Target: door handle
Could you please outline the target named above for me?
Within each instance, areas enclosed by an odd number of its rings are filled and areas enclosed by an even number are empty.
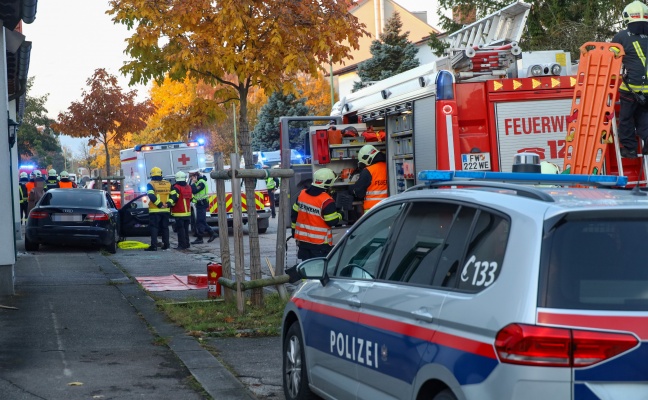
[[[419,320],[425,322],[433,322],[434,317],[433,317],[432,313],[430,313],[428,309],[424,307],[422,307],[419,309],[411,312],[412,316],[413,315],[415,320]]]
[[[360,308],[361,307],[361,303],[358,297],[354,295],[347,300],[347,304],[352,307],[356,308]]]

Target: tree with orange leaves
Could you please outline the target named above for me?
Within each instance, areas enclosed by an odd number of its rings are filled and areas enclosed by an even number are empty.
[[[73,137],[84,138],[89,138],[88,142],[91,147],[102,143],[106,156],[106,174],[111,175],[110,152],[110,145],[114,143],[119,144],[126,133],[142,130],[146,125],[146,119],[153,109],[148,102],[136,103],[137,90],[134,90],[124,93],[119,85],[115,76],[110,74],[103,68],[98,68],[86,82],[90,89],[82,91],[82,100],[71,104],[66,112],[59,113],[57,120],[51,127],[56,131]]]
[[[126,25],[134,33],[127,40],[126,53],[133,57],[121,70],[131,76],[131,83],[146,83],[152,79],[159,81],[168,74],[173,80],[184,80],[188,74],[214,87],[222,85],[215,93],[212,101],[201,100],[206,115],[216,104],[236,100],[239,104],[239,141],[246,166],[251,169],[254,165],[248,121],[248,96],[252,87],[260,87],[270,94],[278,89],[292,90],[293,84],[291,78],[298,72],[317,74],[323,64],[339,63],[348,58],[351,50],[358,48],[358,38],[367,33],[357,18],[347,11],[355,0],[302,0],[298,1],[270,0],[266,1],[250,0],[225,1],[221,0],[110,0],[108,13],[112,15],[114,22]],[[256,208],[248,209],[251,279],[261,278]],[[247,178],[245,182],[246,198],[253,198],[257,180]],[[258,290],[253,293],[253,302],[257,304],[262,292]]]

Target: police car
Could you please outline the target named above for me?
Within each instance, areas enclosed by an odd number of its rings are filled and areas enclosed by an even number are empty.
[[[648,242],[648,198],[643,191],[614,189],[627,183],[626,177],[454,171],[422,171],[418,179],[427,181],[426,187],[386,199],[359,220],[324,259],[311,259],[296,268],[303,280],[285,310],[283,320],[283,386],[287,400],[309,399],[315,394],[327,399],[405,399],[462,400],[543,399],[609,400],[648,399],[648,263],[645,250]]]

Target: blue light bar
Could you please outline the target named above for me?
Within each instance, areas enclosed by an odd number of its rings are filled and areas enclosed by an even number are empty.
[[[418,176],[419,180],[430,182],[438,182],[458,180],[478,180],[506,182],[515,182],[531,184],[552,184],[559,185],[582,184],[589,184],[601,186],[627,186],[628,178],[624,176],[604,175],[566,174],[567,175],[557,174],[523,173],[480,171],[458,171],[436,170],[426,170],[419,172]]]

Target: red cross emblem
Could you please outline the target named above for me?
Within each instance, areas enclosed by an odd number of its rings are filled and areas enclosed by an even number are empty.
[[[185,166],[187,165],[187,162],[191,161],[189,160],[191,159],[184,154],[182,154],[182,156],[177,160],[180,162]]]

